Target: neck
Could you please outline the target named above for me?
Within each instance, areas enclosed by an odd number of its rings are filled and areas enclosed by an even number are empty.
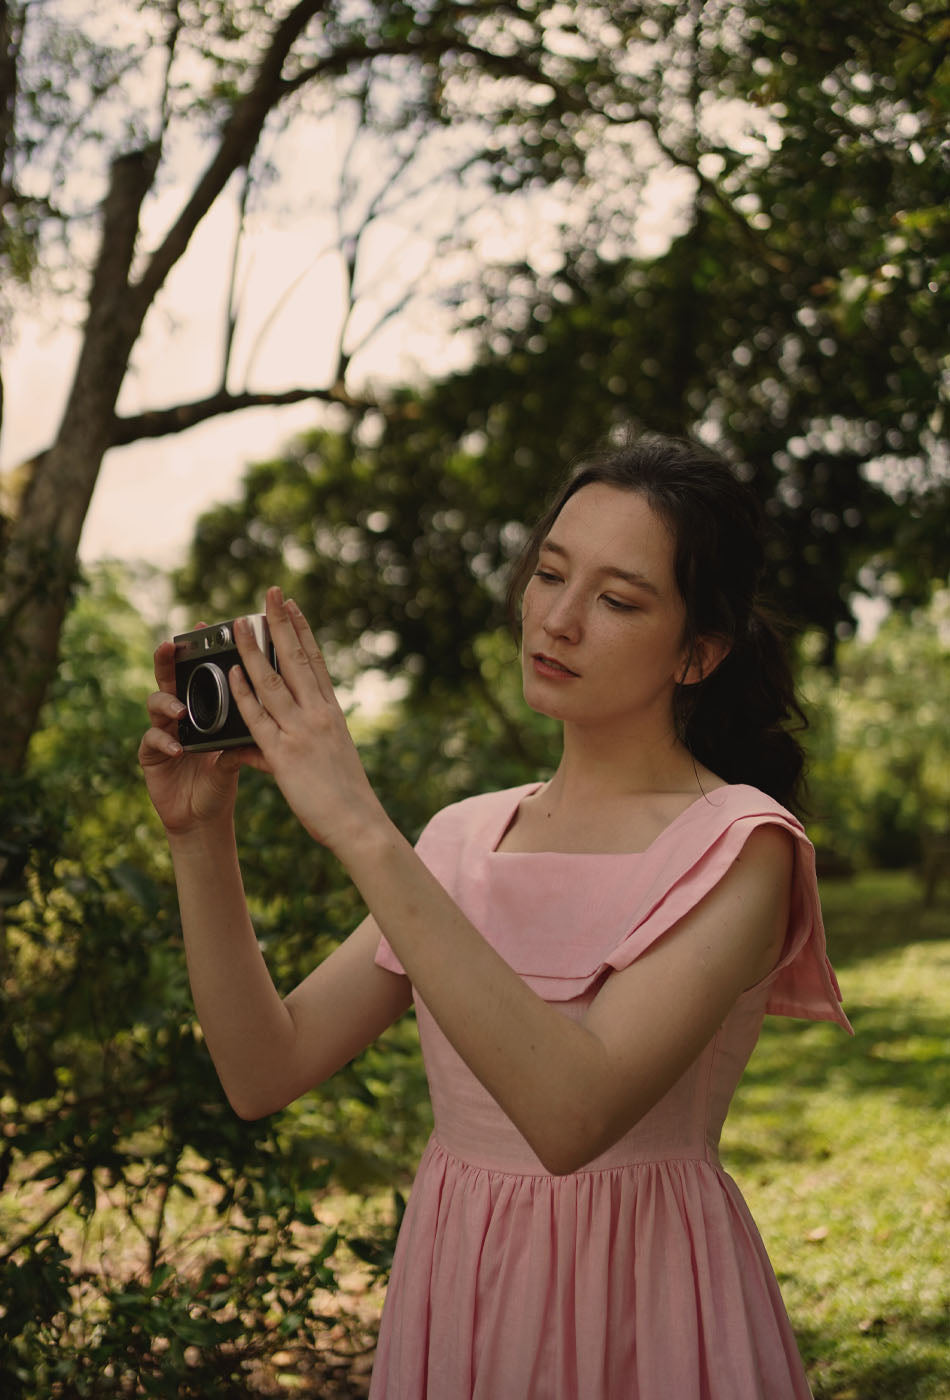
[[[694,792],[699,795],[706,780],[713,778],[671,732],[649,738],[623,738],[600,731],[593,732],[565,724],[562,756],[557,769],[547,788],[550,801],[575,807],[641,793],[672,792]]]

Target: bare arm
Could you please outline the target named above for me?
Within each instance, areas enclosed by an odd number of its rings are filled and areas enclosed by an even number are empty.
[[[459,1054],[514,1122],[550,1171],[571,1172],[607,1148],[658,1101],[710,1039],[741,992],[765,973],[775,960],[787,924],[791,839],[776,828],[753,832],[740,859],[690,915],[629,969],[610,977],[582,1022],[574,1022],[538,997],[485,941],[387,818],[366,779],[316,646],[301,616],[269,597],[271,629],[281,651],[281,676],[272,671],[244,634],[241,653],[261,700],[236,675],[233,682],[240,707],[289,803],[314,838],[330,846],[348,870],[426,1004]],[[316,989],[302,986],[297,1005],[302,1022],[316,1024]]]
[[[189,837],[171,839],[188,970],[197,1014],[222,1085],[235,1111],[244,1118],[258,1118],[279,1109],[327,1079],[387,1028],[409,1006],[411,991],[407,980],[374,965],[380,930],[369,917],[283,1000],[275,987],[258,944],[245,899],[233,832],[203,829]]]
[[[173,647],[166,643],[157,649],[155,663],[159,689],[147,702],[152,723],[140,746],[140,760],[152,800],[164,824],[174,864],[189,975],[197,1013],[223,1087],[236,1111],[244,1117],[258,1117],[283,1107],[301,1093],[324,1080],[368,1044],[409,1006],[410,992],[408,981],[373,964],[380,931],[369,918],[283,1001],[273,983],[258,944],[246,902],[233,827],[233,812],[239,769],[243,763],[265,766],[252,750],[199,755],[182,753],[174,727],[183,708],[175,697]]]
[[[672,931],[626,970],[611,975],[581,1021],[573,1022],[531,990],[474,929],[405,843],[384,834],[345,853],[344,861],[370,906],[379,909],[384,930],[421,997],[459,1054],[520,1130],[545,1166],[553,1172],[572,1172],[612,1145],[658,1102],[709,1041],[742,991],[767,973],[778,957],[787,921],[792,838],[775,826],[753,831],[739,859],[719,883]]]

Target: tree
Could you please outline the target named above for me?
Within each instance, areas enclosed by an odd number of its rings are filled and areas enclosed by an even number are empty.
[[[682,62],[692,73],[691,122],[668,123],[661,135],[663,150],[694,178],[679,234],[657,258],[630,257],[617,239],[578,247],[562,268],[540,282],[528,267],[491,278],[487,316],[489,346],[469,377],[466,422],[445,423],[446,441],[483,433],[488,472],[513,462],[543,482],[544,463],[572,457],[624,417],[670,431],[693,431],[724,450],[749,473],[776,526],[770,571],[782,606],[799,622],[821,629],[830,660],[837,637],[853,629],[852,596],[868,590],[920,602],[950,567],[945,520],[950,497],[945,330],[950,292],[950,179],[944,142],[950,107],[950,48],[944,8],[883,3],[836,6],[833,18],[806,3],[696,7]]]
[[[617,4],[459,3],[294,4],[275,20],[262,5],[171,7],[148,0],[139,11],[163,41],[165,60],[150,111],[140,101],[121,110],[126,124],[101,205],[103,228],[77,376],[58,437],[30,468],[7,544],[1,651],[20,665],[16,700],[7,686],[0,716],[8,769],[16,770],[50,671],[81,524],[104,450],[145,434],[171,431],[250,403],[306,396],[342,405],[356,422],[374,405],[349,363],[360,336],[352,313],[363,237],[406,181],[425,184],[424,136],[459,135],[452,153],[459,186],[510,195],[549,186],[559,196],[543,217],[566,226],[565,245],[542,238],[521,267],[485,265],[481,292],[459,285],[459,323],[484,330],[486,350],[471,379],[426,410],[444,462],[485,433],[484,463],[532,460],[543,483],[551,466],[621,416],[700,431],[747,461],[785,530],[775,563],[785,595],[831,639],[851,622],[847,596],[861,567],[902,572],[909,592],[945,561],[943,534],[929,525],[946,489],[941,358],[947,293],[945,128],[948,104],[946,19],[939,1],[880,0],[837,7],[832,20],[799,0]],[[341,274],[350,294],[333,370],[322,386],[269,395],[234,389],[227,373],[237,299],[229,298],[220,388],[202,400],[122,420],[115,399],[145,318],[204,213],[230,182],[240,208],[262,195],[262,142],[306,102],[353,102],[384,174],[374,193],[352,198],[356,160],[344,162]],[[68,83],[48,72],[60,49],[47,42],[39,81],[29,75],[23,7],[8,6],[22,111],[37,114],[8,137],[7,152],[41,144]],[[197,121],[205,162],[168,233],[146,252],[142,217],[162,175],[173,136]],[[70,36],[69,63],[87,75],[91,110],[141,69],[141,53]],[[652,178],[677,179],[674,243],[659,257],[645,257],[633,246],[639,211]],[[55,201],[28,197],[8,172],[4,248],[25,247]],[[395,444],[413,435],[396,421],[414,398],[388,393],[378,407]],[[63,158],[88,150],[88,123],[64,123]],[[502,392],[509,371],[535,381],[522,402]],[[905,509],[895,515],[895,476]]]
[[[3,665],[0,771],[17,772],[55,666],[58,639],[72,584],[80,532],[105,451],[146,436],[182,430],[217,414],[256,404],[319,400],[359,413],[363,401],[350,389],[350,360],[361,335],[352,322],[364,236],[406,190],[420,195],[437,160],[440,176],[454,169],[458,186],[486,171],[499,191],[582,171],[581,115],[610,88],[611,62],[627,30],[604,20],[611,9],[599,0],[556,14],[536,3],[381,0],[355,7],[338,0],[299,0],[279,6],[218,0],[146,0],[134,9],[90,14],[77,29],[65,7],[4,3],[0,25],[6,83],[0,130],[0,261],[21,275],[36,261],[61,286],[70,268],[89,266],[81,346],[63,417],[47,448],[22,470],[19,500],[5,528],[0,634]],[[342,103],[353,108],[359,131],[382,134],[387,143],[368,197],[353,160],[344,159],[339,199],[341,276],[348,298],[333,368],[324,383],[275,393],[235,388],[230,380],[238,297],[233,267],[219,385],[208,397],[122,418],[115,407],[142,329],[203,218],[219,198],[234,197],[242,220],[267,191],[269,150],[292,122],[338,112]],[[152,239],[146,233],[148,211],[190,160],[197,168],[167,229]],[[102,186],[91,254],[87,195],[89,170]],[[446,152],[438,139],[465,128],[470,138]],[[382,309],[384,319],[400,306],[399,295]]]
[[[417,701],[434,687],[481,679],[478,639],[502,624],[503,568],[567,462],[624,419],[671,432],[693,431],[723,449],[750,476],[774,524],[769,575],[774,601],[799,624],[822,635],[825,662],[852,627],[854,594],[885,590],[894,601],[917,602],[948,569],[945,346],[950,180],[943,149],[950,98],[946,36],[938,8],[911,9],[881,1],[869,12],[848,6],[832,23],[797,4],[744,5],[740,26],[734,6],[670,7],[655,47],[677,38],[651,111],[654,139],[692,182],[680,206],[680,231],[653,257],[626,252],[610,184],[570,255],[546,272],[533,265],[484,267],[481,292],[461,308],[483,336],[474,364],[417,393],[392,398],[401,411],[361,423],[348,438],[317,432],[248,472],[243,499],[203,517],[180,586],[197,608],[255,608],[266,583],[277,577],[305,602],[327,645],[348,651],[354,663],[408,676]],[[724,129],[725,102],[737,103],[743,130]]]

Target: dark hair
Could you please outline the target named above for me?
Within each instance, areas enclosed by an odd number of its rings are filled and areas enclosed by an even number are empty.
[[[764,517],[754,492],[718,454],[691,440],[644,433],[580,459],[528,539],[511,576],[508,599],[513,616],[519,617],[522,593],[536,566],[540,547],[567,501],[586,484],[602,483],[642,493],[673,532],[675,578],[686,609],[686,638],[691,659],[699,637],[710,636],[727,639],[730,650],[717,667],[697,683],[677,685],[673,710],[679,737],[696,759],[727,781],[753,784],[789,807],[798,804],[805,754],[792,731],[805,727],[780,626],[757,596],[764,565]]]

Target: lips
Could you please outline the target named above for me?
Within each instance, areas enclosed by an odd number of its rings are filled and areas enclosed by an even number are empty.
[[[549,671],[571,677],[577,677],[578,673],[560,662],[555,658],[543,653],[533,653],[532,659],[537,667],[543,671]]]

